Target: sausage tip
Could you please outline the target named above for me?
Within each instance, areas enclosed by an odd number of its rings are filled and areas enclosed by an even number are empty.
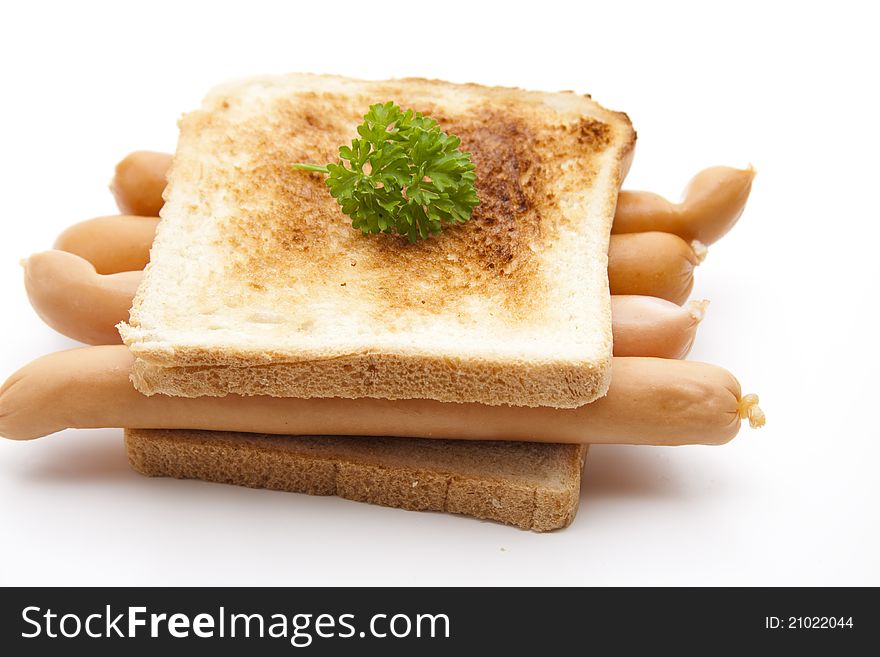
[[[739,414],[741,419],[748,419],[750,427],[754,429],[758,429],[764,426],[766,422],[766,417],[764,411],[760,408],[758,395],[754,394],[745,394],[742,398],[739,404]]]
[[[690,315],[698,324],[702,322],[705,317],[710,301],[706,299],[701,300],[692,300],[688,302],[687,309]]]
[[[696,260],[696,264],[699,265],[703,263],[706,258],[708,254],[708,246],[699,240],[695,239],[691,241],[690,245],[694,252]]]

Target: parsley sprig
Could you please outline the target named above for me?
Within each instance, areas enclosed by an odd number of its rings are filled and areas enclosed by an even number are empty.
[[[462,224],[470,219],[472,211],[479,203],[475,188],[474,166],[469,153],[460,151],[460,138],[442,131],[435,120],[409,109],[405,111],[389,100],[383,104],[373,104],[358,129],[359,138],[352,139],[351,146],[339,147],[340,162],[323,165],[296,163],[294,168],[330,174],[325,182],[344,213],[352,218],[352,226],[365,234],[378,233],[398,233],[407,236],[410,242],[428,238],[430,234],[439,233],[445,224]]]

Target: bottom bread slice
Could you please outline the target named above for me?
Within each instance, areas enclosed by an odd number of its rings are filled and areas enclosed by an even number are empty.
[[[188,430],[126,429],[125,440],[129,461],[134,470],[145,475],[185,478],[317,495],[336,495],[347,499],[417,511],[441,511],[488,519],[540,532],[568,527],[577,512],[582,468],[588,446],[580,445],[490,441],[320,436],[291,436]]]

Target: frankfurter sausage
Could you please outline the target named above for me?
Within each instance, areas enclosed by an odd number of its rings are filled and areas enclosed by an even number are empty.
[[[87,260],[63,251],[49,251],[34,255],[25,263],[26,287],[31,304],[49,326],[68,337],[90,344],[117,344],[121,341],[115,325],[128,319],[132,301],[141,277],[141,272],[127,272],[105,275],[97,273]],[[614,354],[622,356],[651,356],[665,358],[683,358],[690,349],[707,302],[691,302],[685,308],[655,297],[639,296],[611,296]]]
[[[32,305],[37,313],[50,327],[73,339],[90,344],[114,344],[122,342],[114,325],[127,318],[132,304],[132,300],[142,277],[141,271],[99,275],[90,262],[75,255],[61,251],[49,251],[36,254],[23,262],[26,291]]]
[[[714,243],[730,230],[742,214],[749,196],[755,172],[752,168],[743,170],[727,167],[711,167],[700,172],[690,181],[684,193],[682,203],[675,204],[654,193],[637,191],[621,191],[618,197],[618,204],[612,229],[612,233],[635,233],[649,231],[661,231],[675,234],[688,242],[696,240],[706,245]]]
[[[709,302],[705,300],[688,302],[684,307],[659,298],[647,296],[621,295],[611,297],[613,345],[614,356],[647,356],[678,359],[685,358],[693,345],[698,325],[702,320]]]
[[[615,295],[641,295],[654,296],[679,304],[686,301],[694,285],[693,273],[698,261],[694,249],[681,238],[669,233],[649,232],[617,235],[612,235],[609,250],[608,276],[611,293]]]
[[[66,229],[57,239],[53,248],[75,254],[91,262],[98,274],[113,274],[119,272],[139,270],[143,269],[149,261],[150,250],[159,218],[122,215],[101,217],[81,222]]]
[[[110,188],[122,213],[127,215],[158,216],[164,202],[162,197],[166,183],[166,174],[173,158],[170,154],[148,151],[137,151],[130,154],[117,164]]]
[[[660,297],[679,304],[686,300],[693,284],[693,268],[699,263],[694,249],[679,238],[671,234],[652,232],[628,235],[612,235],[609,244],[609,278],[611,294],[645,295]],[[149,250],[158,220],[154,218],[118,216],[93,219],[71,226],[56,240],[56,248],[73,253],[89,260],[100,274],[105,274],[142,269],[149,260]]]
[[[537,408],[449,403],[421,400],[341,399],[302,399],[259,396],[239,396],[186,398],[139,394],[128,380],[134,357],[122,345],[79,348],[44,356],[19,369],[0,389],[0,435],[17,440],[33,439],[68,428],[111,427],[197,429],[279,434],[392,436],[581,443],[614,443],[671,445],[694,444],[722,444],[733,438],[739,430],[741,414],[757,416],[757,399],[750,396],[744,405],[738,381],[724,369],[704,363],[650,358],[614,358],[612,384],[606,397],[576,409]]]
[[[612,233],[627,233],[657,231],[674,233],[689,243],[696,240],[708,245],[716,241],[732,228],[742,213],[750,192],[755,170],[751,168],[743,170],[729,167],[711,167],[698,173],[687,185],[682,203],[673,203],[655,193],[623,190],[619,193]],[[171,163],[172,155],[141,151],[131,154],[118,164],[112,187],[121,213],[157,216],[163,204],[162,196],[167,170]]]

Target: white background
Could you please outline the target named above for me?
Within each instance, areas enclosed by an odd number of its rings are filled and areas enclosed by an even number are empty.
[[[39,322],[24,296],[18,259],[46,248],[69,223],[116,211],[107,187],[114,163],[132,149],[174,150],[177,116],[196,107],[207,88],[230,77],[290,71],[331,72],[369,78],[411,75],[551,90],[574,89],[629,114],[640,136],[627,187],[649,189],[676,198],[692,174],[709,164],[754,165],[759,172],[745,216],[699,268],[694,296],[713,300],[692,357],[730,368],[746,390],[760,393],[769,424],[719,448],[594,447],[587,461],[579,516],[569,529],[544,536],[461,517],[406,512],[343,501],[201,483],[143,478],[128,469],[119,430],[71,431],[28,443],[0,442],[0,584],[846,584],[880,584],[877,285],[880,272],[877,61],[876,26],[865,3],[656,3],[442,2],[384,4],[331,2],[263,3],[20,3],[0,15],[2,236],[0,242],[1,380],[35,356],[74,345]]]

